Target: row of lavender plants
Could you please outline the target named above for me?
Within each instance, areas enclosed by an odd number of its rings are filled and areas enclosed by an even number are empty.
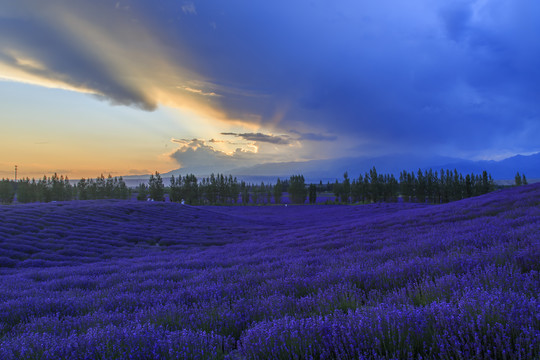
[[[70,202],[0,208],[0,359],[179,359],[531,359],[540,358],[540,185],[529,185],[442,205],[378,203],[364,206],[254,207],[188,207],[170,203],[150,203],[110,201]]]

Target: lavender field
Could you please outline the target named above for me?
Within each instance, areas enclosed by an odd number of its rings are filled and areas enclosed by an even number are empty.
[[[425,205],[402,203],[349,206],[269,206],[193,207],[179,204],[105,200],[0,206],[0,359],[464,359],[540,359],[540,185],[527,185],[442,205]]]

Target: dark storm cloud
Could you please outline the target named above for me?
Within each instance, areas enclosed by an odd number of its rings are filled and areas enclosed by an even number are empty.
[[[271,135],[260,133],[240,133],[224,132],[220,135],[232,136],[236,136],[249,141],[264,142],[273,144],[284,145],[290,144],[290,140],[288,137],[282,136]]]
[[[370,146],[384,146],[390,151],[425,151],[474,154],[499,151],[539,151],[540,45],[538,41],[540,4],[534,0],[461,0],[453,2],[424,0],[339,1],[325,2],[276,0],[265,2],[234,0],[223,2],[165,0],[156,3],[120,1],[105,14],[93,13],[84,17],[107,29],[120,30],[110,23],[119,18],[118,9],[129,9],[129,24],[138,24],[166,49],[166,57],[183,69],[188,69],[194,82],[177,84],[192,95],[203,98],[200,102],[216,108],[229,118],[255,122],[264,126],[300,131],[300,140],[333,140],[333,136],[345,135],[369,140]],[[47,66],[43,69],[26,69],[31,72],[46,71],[45,76],[94,90],[116,103],[136,105],[146,109],[153,109],[159,100],[148,88],[168,89],[167,75],[146,74],[144,81],[134,82],[129,79],[159,69],[132,65],[139,62],[143,53],[162,58],[121,31],[109,31],[110,41],[125,52],[125,68],[110,65],[106,52],[92,52],[82,38],[62,33],[36,16],[0,17],[0,37],[3,43],[24,50]],[[250,140],[286,144],[290,139],[253,133]],[[36,15],[44,5],[40,2],[23,1],[33,5]],[[2,62],[14,62],[4,50]],[[370,151],[359,144],[358,152]]]
[[[93,41],[99,41],[99,39],[84,39],[77,35],[77,31],[71,31],[62,26],[56,26],[52,23],[57,16],[68,16],[60,14],[52,13],[54,5],[58,3],[54,1],[47,5],[52,7],[41,16],[28,9],[21,9],[21,17],[0,16],[0,61],[6,65],[22,71],[30,76],[41,79],[52,84],[64,84],[74,88],[94,93],[98,99],[109,100],[112,104],[135,106],[145,110],[152,110],[156,108],[156,101],[147,95],[144,89],[128,82],[118,73],[120,64],[113,64],[107,59],[111,54],[103,54],[103,48],[94,47]],[[99,22],[103,22],[103,27],[113,29],[108,23],[114,19],[108,14],[102,14],[100,18],[96,13],[90,20],[95,22],[92,26],[99,26]],[[79,24],[71,23],[72,30],[84,31],[93,29],[83,23]],[[73,9],[73,13],[86,11],[81,3],[76,11],[72,4],[67,6],[65,10]],[[36,12],[46,4],[34,2]],[[26,1],[22,0],[20,6],[31,5],[33,1]],[[113,45],[119,48],[122,44],[117,43]],[[35,67],[34,60],[40,65]],[[138,74],[130,74],[131,78]],[[30,60],[27,65],[26,59]],[[126,63],[130,60],[124,59]]]
[[[377,3],[345,1],[326,3],[277,1],[262,3],[235,1],[219,4],[193,1],[198,14],[175,24],[173,33],[194,55],[193,67],[224,88],[220,103],[230,115],[259,114],[264,122],[293,128],[299,123],[329,130],[336,134],[358,135],[393,149],[446,151],[473,154],[483,151],[502,149],[518,151],[540,149],[538,143],[540,72],[537,64],[540,59],[539,45],[534,34],[540,33],[540,22],[535,21],[540,5],[534,1],[458,1],[454,3],[425,1],[398,2],[386,0]],[[252,98],[227,92],[227,86],[251,90],[265,96]],[[189,32],[196,35],[188,37],[180,36]]]

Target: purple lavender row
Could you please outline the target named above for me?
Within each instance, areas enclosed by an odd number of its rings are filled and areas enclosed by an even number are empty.
[[[531,185],[445,205],[387,204],[347,207],[341,206],[220,208],[110,201],[81,203],[33,204],[14,207],[0,207],[0,258],[11,262],[0,269],[0,358],[259,358],[536,358],[540,356],[540,241],[540,187]]]

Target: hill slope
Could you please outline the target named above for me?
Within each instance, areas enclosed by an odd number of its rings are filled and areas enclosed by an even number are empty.
[[[540,186],[530,185],[444,205],[392,204],[345,206],[190,207],[173,204],[113,202],[58,203],[0,207],[0,252],[2,276],[0,280],[0,359],[57,358],[224,358],[257,359],[280,358],[405,358],[409,356],[428,358],[479,358],[508,357],[536,358],[540,357],[540,230]]]

